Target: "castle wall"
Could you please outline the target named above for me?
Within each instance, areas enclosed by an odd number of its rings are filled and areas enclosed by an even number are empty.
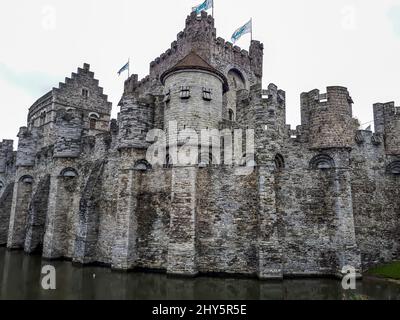
[[[112,249],[114,241],[116,226],[116,212],[118,192],[118,177],[116,173],[117,171],[119,161],[115,154],[112,150],[105,164],[103,169],[101,193],[97,200],[98,204],[97,208],[98,212],[98,228],[96,248],[96,254],[95,252],[96,261],[109,265],[112,263]]]
[[[44,238],[43,255],[46,258],[60,258],[62,257],[73,258],[78,217],[80,196],[80,185],[83,178],[83,171],[74,160],[61,158],[55,161],[51,171],[48,206],[47,209],[47,220]],[[61,175],[62,171],[67,168],[75,168],[79,175],[75,177],[65,177]]]
[[[352,209],[352,198],[348,154],[345,150],[333,150],[325,151],[335,162],[332,168],[320,169],[312,167],[312,159],[319,153],[306,150],[291,140],[283,151],[285,162],[285,168],[276,173],[276,199],[280,222],[279,231],[284,244],[283,265],[285,275],[313,275],[338,274],[344,266],[349,265],[359,270],[360,266],[359,251],[356,244],[354,229],[354,217]]]
[[[137,196],[138,202],[137,220],[138,224],[138,233],[137,248],[138,252],[137,267],[161,270],[167,270],[168,247],[170,231],[170,217],[171,195],[172,171],[169,169],[156,168],[156,169],[141,173],[140,184],[140,192]]]
[[[14,185],[13,197],[10,218],[9,232],[8,235],[7,247],[11,249],[21,249],[24,247],[25,239],[25,232],[27,215],[32,195],[34,180],[32,176],[32,170],[25,168],[19,168],[17,171],[17,177],[16,182]]]
[[[49,195],[50,183],[50,175],[47,175],[40,180],[36,189],[32,197],[30,205],[29,205],[26,223],[25,236],[25,242],[24,246],[25,252],[31,253],[36,252],[41,250],[43,246],[43,241],[47,216],[47,211]]]
[[[247,176],[237,175],[236,168],[226,167],[207,167],[199,170],[196,183],[197,193],[196,197],[197,205],[197,214],[196,225],[197,241],[196,245],[198,266],[198,270],[203,273],[225,273],[255,275],[257,271],[257,218],[258,214],[257,187],[257,173],[255,172]]]
[[[371,131],[362,131],[363,142],[355,145],[351,154],[352,169],[352,181],[353,207],[355,219],[355,229],[357,237],[357,241],[361,251],[362,260],[364,269],[374,265],[389,262],[395,259],[399,259],[400,253],[400,246],[398,241],[398,237],[400,230],[400,213],[399,176],[389,173],[386,168],[395,159],[385,155],[385,147],[383,143],[378,145],[371,142],[373,135]]]
[[[10,215],[12,203],[13,195],[14,183],[11,183],[4,187],[3,186],[4,190],[1,191],[0,198],[0,246],[8,244],[7,243],[8,234],[10,219]]]

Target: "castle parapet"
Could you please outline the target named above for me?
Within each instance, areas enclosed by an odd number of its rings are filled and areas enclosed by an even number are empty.
[[[19,140],[18,147],[16,162],[16,167],[32,167],[35,165],[35,161],[37,149],[37,143],[39,139],[39,132],[38,128],[33,127],[29,131],[27,127],[21,127],[18,136]]]
[[[389,102],[387,103],[378,103],[374,104],[374,113],[375,129],[376,133],[383,135],[385,143],[385,150],[387,154],[396,155],[400,155],[400,107],[396,107],[394,102]]]
[[[4,141],[0,142],[0,174],[6,172],[7,164],[7,163],[13,156],[13,140],[2,140]]]

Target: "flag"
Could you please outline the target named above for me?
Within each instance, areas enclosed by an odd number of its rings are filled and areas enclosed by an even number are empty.
[[[232,42],[234,43],[240,39],[243,35],[248,33],[252,33],[252,20],[251,20],[243,26],[236,30],[232,36]]]
[[[119,77],[120,75],[120,74],[126,70],[129,70],[129,60],[118,72]]]
[[[213,0],[205,0],[203,3],[197,6],[192,8],[193,9],[192,11],[197,13],[198,14],[213,7]]]

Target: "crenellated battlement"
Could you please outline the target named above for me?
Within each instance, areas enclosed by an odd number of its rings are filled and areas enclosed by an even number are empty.
[[[168,49],[150,63],[150,70],[149,75],[137,82],[137,85],[133,85],[128,78],[129,85],[124,86],[128,89],[127,93],[137,90],[144,93],[150,86],[153,91],[162,92],[161,85],[158,80],[160,75],[173,66],[190,52],[194,51],[214,67],[224,74],[228,72],[230,67],[239,69],[246,73],[251,85],[261,81],[263,60],[263,52],[264,46],[258,41],[252,41],[249,50],[245,50],[220,37],[216,38],[216,31],[213,17],[202,11],[202,15],[197,16],[194,12],[187,17],[184,30],[177,34],[177,40],[172,42]]]
[[[0,142],[0,174],[5,173],[7,168],[7,163],[13,156],[13,140],[4,140]]]
[[[394,102],[390,102],[386,103],[378,103],[374,104],[374,111],[375,131],[380,134],[384,135],[385,145],[385,149],[388,154],[400,154],[400,107],[396,107]]]

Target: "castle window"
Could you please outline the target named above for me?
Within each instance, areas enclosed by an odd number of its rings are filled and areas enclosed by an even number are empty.
[[[82,90],[82,95],[84,98],[88,98],[89,96],[89,90],[84,88]]]
[[[328,155],[322,154],[314,157],[310,162],[310,167],[311,169],[320,170],[324,170],[331,169],[335,167],[335,163],[334,160]]]
[[[203,99],[206,101],[211,101],[212,99],[212,91],[211,89],[203,88]]]
[[[78,175],[77,171],[75,169],[71,168],[65,168],[60,174],[61,177],[68,178],[72,178],[70,179],[77,177]]]
[[[134,170],[139,171],[146,171],[151,169],[151,166],[149,162],[145,160],[140,160],[136,162],[134,166]]]
[[[235,117],[234,112],[232,109],[229,109],[229,119],[230,121],[234,121]]]
[[[400,161],[395,161],[393,162],[387,166],[387,173],[398,176],[399,174],[400,176]]]
[[[285,168],[285,162],[283,156],[279,154],[278,153],[275,157],[275,167],[276,171],[280,172],[281,171]]]
[[[180,94],[180,98],[183,99],[189,99],[190,97],[190,87],[186,86],[182,86],[181,89]]]
[[[4,184],[0,181],[0,194],[2,190],[4,188]]]
[[[91,130],[95,130],[96,128],[97,123],[97,119],[93,118],[91,118],[90,121],[90,128]]]
[[[96,114],[92,113],[91,115],[90,113],[89,120],[89,126],[91,130],[95,130],[97,127],[97,121],[99,118],[100,117]]]
[[[45,111],[41,113],[40,116],[40,126],[43,126],[46,122],[46,113]]]
[[[34,180],[33,177],[29,176],[22,176],[19,180],[19,182],[30,185],[33,184]]]

